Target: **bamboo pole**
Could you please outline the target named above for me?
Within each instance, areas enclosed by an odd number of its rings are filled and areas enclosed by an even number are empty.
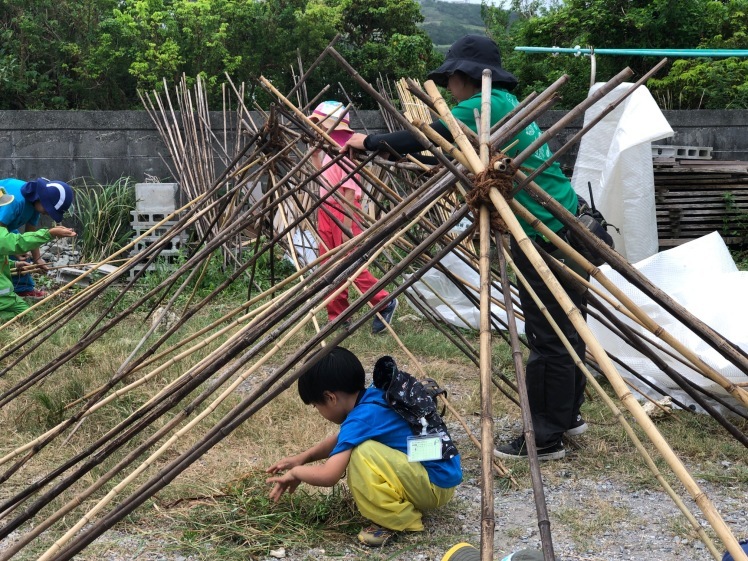
[[[481,525],[481,561],[492,561],[494,554],[494,539],[495,521],[493,477],[489,467],[493,458],[493,417],[491,393],[492,372],[490,311],[491,301],[490,245],[491,238],[490,211],[486,204],[482,204],[479,211],[480,258],[480,377],[481,399],[481,488],[482,492]],[[482,118],[480,122],[480,137],[481,163],[485,168],[488,164],[489,154],[488,142],[491,113],[491,70],[484,70],[482,78],[482,98],[481,102]],[[435,99],[438,109],[443,101],[440,97]]]
[[[584,373],[588,381],[624,429],[644,461],[657,480],[698,534],[716,561],[720,560],[721,556],[701,525],[666,480],[621,411],[590,372],[586,365],[557,324],[519,269],[515,266],[509,253],[502,243],[501,253],[512,266],[518,279],[524,286],[574,361],[576,366]]]
[[[736,560],[748,561],[748,557],[742,550],[736,539],[707,496],[700,488],[628,389],[605,352],[590,331],[579,311],[573,304],[560,285],[540,257],[525,234],[507,203],[496,189],[492,188],[490,194],[491,199],[497,209],[521,248],[560,303],[567,311],[568,317],[584,340],[590,352],[597,361],[619,398],[641,426],[676,475],[687,489],[719,537]]]

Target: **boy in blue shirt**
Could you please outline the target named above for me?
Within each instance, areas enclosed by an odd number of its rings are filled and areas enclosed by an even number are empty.
[[[360,542],[373,547],[381,546],[398,531],[423,531],[422,512],[445,505],[452,497],[456,486],[463,480],[459,454],[451,458],[419,462],[409,462],[407,455],[407,438],[413,435],[409,424],[386,402],[383,391],[373,386],[365,388],[365,371],[357,357],[347,349],[337,347],[315,364],[298,379],[298,393],[305,404],[312,404],[324,418],[341,426],[339,432],[326,438],[300,454],[282,459],[267,469],[268,474],[283,474],[268,478],[268,483],[274,483],[269,497],[277,502],[285,491],[292,493],[303,482],[316,486],[331,487],[348,472],[348,484],[357,507],[362,515],[374,523],[357,534]],[[323,464],[306,465],[325,459]]]

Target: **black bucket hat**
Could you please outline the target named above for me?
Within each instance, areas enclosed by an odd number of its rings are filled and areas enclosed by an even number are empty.
[[[500,51],[496,43],[488,37],[479,35],[466,35],[456,41],[450,48],[442,65],[428,74],[428,79],[432,80],[439,86],[446,87],[449,76],[459,70],[474,79],[481,80],[483,69],[490,69],[492,73],[492,83],[497,84],[510,91],[514,89],[518,82],[515,76],[502,68]]]

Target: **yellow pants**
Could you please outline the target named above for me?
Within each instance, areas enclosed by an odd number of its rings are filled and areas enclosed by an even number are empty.
[[[348,484],[361,515],[381,526],[396,531],[423,531],[422,511],[439,507],[447,503],[454,494],[454,488],[444,489],[430,483],[426,469],[418,462],[409,463],[405,454],[375,441],[369,440],[354,448],[348,466]]]

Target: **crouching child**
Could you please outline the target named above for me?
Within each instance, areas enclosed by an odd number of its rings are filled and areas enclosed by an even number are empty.
[[[375,383],[386,374],[387,382],[393,382],[389,388],[365,387],[365,371],[357,357],[347,349],[338,346],[312,366],[298,380],[299,395],[304,403],[313,405],[324,418],[340,426],[339,432],[326,438],[300,454],[282,459],[267,469],[267,473],[280,474],[266,480],[274,484],[269,497],[277,502],[285,491],[292,494],[301,482],[316,486],[331,487],[347,473],[348,485],[360,513],[374,524],[358,533],[358,539],[367,546],[381,546],[398,531],[423,531],[422,512],[445,505],[452,498],[455,488],[462,480],[460,458],[442,422],[437,434],[432,428],[431,440],[415,435],[411,425],[391,404],[396,393],[405,394],[389,376],[393,373],[408,375],[397,371],[393,361],[389,356],[379,360],[375,369]],[[437,440],[439,458],[413,462],[434,444],[434,433]],[[320,460],[327,460],[322,464],[307,465]]]

